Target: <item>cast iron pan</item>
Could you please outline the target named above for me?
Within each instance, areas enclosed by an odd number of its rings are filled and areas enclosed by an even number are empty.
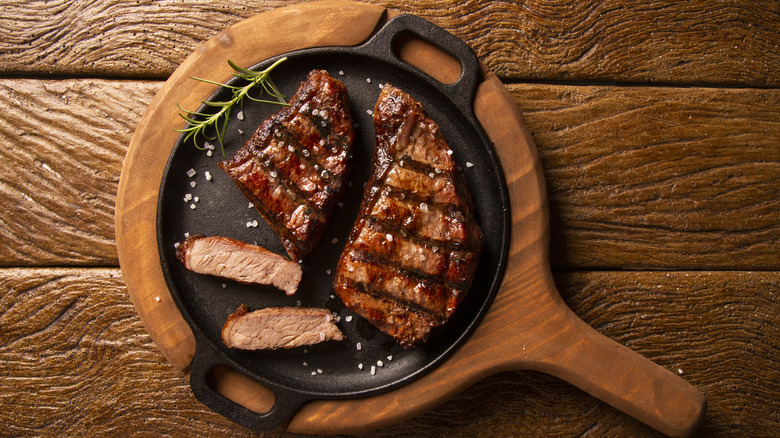
[[[218,142],[212,156],[180,137],[171,154],[161,184],[157,218],[158,243],[164,274],[173,298],[195,334],[197,346],[192,364],[190,384],[198,400],[230,419],[252,429],[272,429],[284,423],[305,400],[351,398],[376,394],[402,386],[432,370],[468,338],[490,306],[502,280],[510,232],[509,203],[504,177],[490,143],[473,113],[472,106],[480,73],[477,57],[465,43],[422,18],[403,14],[386,23],[369,41],[358,47],[324,47],[291,52],[270,76],[288,99],[312,69],[324,69],[346,84],[356,125],[351,184],[334,213],[328,231],[312,253],[302,261],[303,278],[297,293],[289,297],[274,287],[242,284],[186,271],[175,256],[175,244],[186,238],[184,233],[227,236],[285,254],[280,240],[216,163],[223,159]],[[406,350],[345,307],[332,289],[333,271],[358,212],[363,184],[368,178],[375,139],[371,111],[380,93],[380,85],[387,82],[400,87],[422,103],[429,115],[440,125],[471,190],[477,220],[484,233],[483,250],[473,285],[463,303],[445,326],[433,330],[426,345]],[[347,340],[288,350],[251,352],[229,349],[221,342],[220,331],[227,317],[244,303],[252,310],[274,306],[299,306],[327,308],[340,317],[339,325]],[[217,365],[227,365],[274,390],[276,403],[268,413],[258,414],[219,394],[207,384],[208,372]],[[393,49],[399,38],[414,35],[453,55],[461,63],[462,75],[453,84],[443,84],[399,59]],[[280,107],[245,101],[241,121],[233,111],[225,135],[225,154],[229,157],[244,144],[261,122]],[[209,98],[222,101],[228,94],[221,89]],[[279,58],[274,57],[252,68],[263,69]],[[199,201],[184,199],[187,193]]]

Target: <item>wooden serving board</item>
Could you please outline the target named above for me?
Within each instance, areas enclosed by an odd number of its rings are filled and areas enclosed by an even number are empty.
[[[494,145],[506,178],[510,197],[512,233],[505,277],[495,301],[475,332],[447,361],[422,378],[391,392],[359,399],[311,401],[301,407],[285,427],[290,431],[302,433],[356,433],[395,423],[429,410],[489,375],[507,370],[532,369],[558,376],[670,436],[689,436],[703,417],[706,403],[701,393],[678,376],[598,333],[571,312],[558,294],[549,269],[548,250],[549,226],[544,178],[535,145],[514,102],[498,78],[484,67],[474,106],[475,114]],[[386,20],[399,13],[373,5],[349,2],[314,2],[276,9],[237,23],[206,42],[177,69],[153,99],[133,137],[124,162],[117,195],[116,216],[117,248],[121,267],[130,297],[152,339],[171,363],[186,374],[195,351],[195,339],[167,289],[158,254],[156,231],[156,217],[159,189],[166,163],[179,134],[173,131],[181,125],[176,104],[195,109],[216,87],[189,79],[194,76],[224,82],[231,74],[226,57],[241,65],[255,65],[262,60],[294,50],[313,47],[357,45],[367,40]],[[273,392],[231,370],[219,370],[212,375],[218,392],[260,413],[274,405]],[[422,42],[412,40],[400,49],[401,58],[447,84],[458,78],[461,67],[450,56]]]

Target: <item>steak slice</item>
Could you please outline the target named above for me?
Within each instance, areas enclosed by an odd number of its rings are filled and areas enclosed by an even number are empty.
[[[177,247],[177,256],[187,269],[200,274],[207,274],[232,279],[239,282],[272,285],[284,291],[289,295],[294,294],[302,277],[302,270],[299,263],[290,261],[282,256],[260,247],[226,237],[214,236],[208,237],[199,235],[189,237]]]
[[[301,83],[289,106],[277,112],[264,121],[248,141],[231,159],[223,161],[218,165],[227,173],[279,236],[290,258],[296,261],[306,256],[313,248],[324,232],[335,204],[342,195],[349,174],[352,144],[354,136],[349,100],[345,86],[322,69],[309,72],[307,80]]]
[[[431,328],[444,324],[462,301],[473,279],[481,247],[481,231],[474,218],[469,191],[452,158],[452,153],[437,124],[426,115],[420,103],[396,87],[385,84],[374,109],[376,144],[370,177],[366,185],[357,220],[339,260],[334,281],[334,289],[348,307],[406,347],[426,341]]]
[[[333,315],[326,309],[295,307],[283,307],[267,308],[249,312],[247,306],[241,305],[236,311],[227,318],[221,333],[224,344],[231,348],[251,350],[290,348],[307,345],[311,345],[330,340],[344,340],[344,335],[335,324]]]

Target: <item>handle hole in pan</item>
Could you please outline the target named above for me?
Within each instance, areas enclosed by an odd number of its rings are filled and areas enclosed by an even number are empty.
[[[275,395],[273,391],[265,386],[251,379],[227,365],[221,364],[210,369],[207,378],[207,383],[210,388],[221,395],[238,404],[250,410],[260,414],[264,414],[270,411],[273,407],[275,403]]]
[[[437,80],[443,84],[448,85],[454,83],[461,77],[462,71],[461,63],[452,55],[419,37],[411,33],[403,33],[395,42],[392,49],[394,54],[403,61],[417,68]]]

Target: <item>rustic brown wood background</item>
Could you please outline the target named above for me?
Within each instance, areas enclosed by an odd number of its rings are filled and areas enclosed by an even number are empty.
[[[543,164],[550,202],[552,264],[557,287],[574,312],[601,332],[687,379],[707,396],[708,412],[698,436],[776,436],[780,423],[780,2],[755,0],[670,2],[656,1],[434,1],[374,3],[426,17],[466,41],[510,89],[536,141]],[[163,81],[197,46],[227,26],[255,14],[295,2],[278,1],[13,1],[3,0],[0,18],[0,422],[0,436],[76,436],[111,435],[244,436],[253,434],[207,409],[194,399],[183,376],[163,358],[147,334],[127,295],[116,256],[113,213],[122,161],[136,124]],[[656,432],[564,382],[537,372],[507,372],[484,380],[433,411],[367,436],[657,436]],[[288,436],[276,430],[261,436]]]

